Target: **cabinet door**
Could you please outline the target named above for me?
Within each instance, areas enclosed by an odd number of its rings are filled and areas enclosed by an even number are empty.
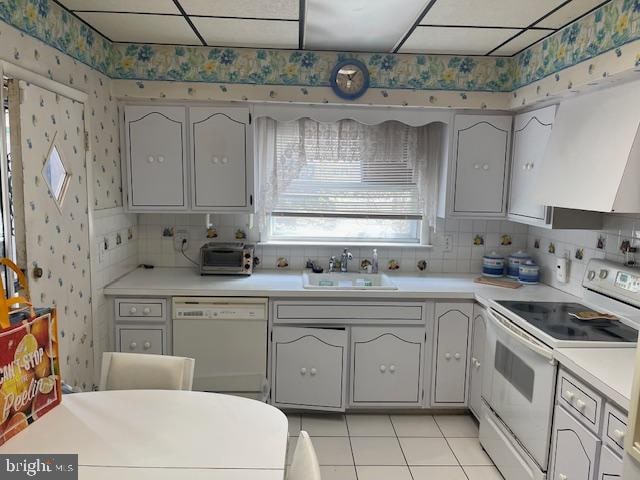
[[[273,331],[272,351],[273,355],[273,371],[272,380],[274,404],[298,408],[343,411],[345,406],[347,347],[347,334],[346,330],[287,327],[275,327]]]
[[[184,107],[142,106],[126,106],[125,111],[125,145],[127,160],[128,206],[131,211],[160,210],[187,210],[186,181],[187,176],[186,161],[186,111]]]
[[[560,406],[556,406],[555,411],[551,457],[552,467],[551,480],[594,480],[596,473],[596,461],[601,442],[579,422]]]
[[[508,116],[456,115],[455,120],[453,149],[455,157],[453,187],[453,213],[472,216],[505,216],[506,191],[507,187],[506,176],[508,164],[512,118]]]
[[[550,136],[555,115],[556,106],[551,106],[539,110],[517,115],[514,120],[513,144],[509,214],[544,223],[547,216],[547,207],[538,204],[532,200],[538,184],[537,177],[542,165],[545,148]]]
[[[192,181],[192,201],[194,210],[222,211],[231,210],[243,210],[249,207],[252,200],[253,191],[249,191],[252,182],[249,181],[251,171],[249,162],[252,157],[249,127],[249,109],[245,107],[199,107],[189,109],[190,123],[192,169],[194,173]]]
[[[156,354],[161,355],[165,353],[164,348],[165,341],[163,328],[146,328],[124,327],[118,327],[118,351],[126,353],[133,353]]]
[[[365,327],[354,327],[352,331],[351,348],[351,400],[354,405],[363,404],[408,404],[417,405],[421,404],[422,380],[422,371],[425,331],[424,327],[402,327],[390,329]]]
[[[609,480],[620,479],[622,476],[623,466],[622,459],[615,454],[610,448],[603,446],[601,450],[597,480]]]
[[[479,420],[482,406],[481,392],[482,386],[482,372],[484,356],[484,350],[486,339],[486,325],[485,308],[480,305],[476,304],[473,309],[472,336],[471,348],[470,375],[469,407]]]
[[[469,336],[473,306],[471,303],[436,303],[434,363],[433,403],[455,406],[465,406],[467,399],[467,383]]]

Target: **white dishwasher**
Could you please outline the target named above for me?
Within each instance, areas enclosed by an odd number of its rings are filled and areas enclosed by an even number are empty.
[[[227,393],[265,401],[268,395],[268,385],[266,377],[267,357],[268,299],[262,298],[180,297],[174,297],[172,301],[173,339],[173,355],[195,358],[193,390]]]

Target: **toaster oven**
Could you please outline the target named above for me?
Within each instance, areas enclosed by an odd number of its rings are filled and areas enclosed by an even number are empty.
[[[254,254],[254,246],[242,243],[217,243],[211,242],[203,245],[200,250],[200,275],[207,275],[227,274],[232,275],[251,275],[253,270]]]

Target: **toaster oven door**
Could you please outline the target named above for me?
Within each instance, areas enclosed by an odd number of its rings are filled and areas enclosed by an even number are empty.
[[[243,250],[225,249],[204,249],[201,254],[201,263],[203,271],[213,271],[218,270],[222,272],[231,271],[241,272],[243,269]]]

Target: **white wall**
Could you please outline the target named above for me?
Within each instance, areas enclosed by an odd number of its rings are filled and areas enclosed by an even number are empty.
[[[581,283],[588,261],[592,258],[606,259],[620,263],[625,262],[625,257],[620,250],[621,243],[625,240],[629,240],[632,246],[640,247],[640,214],[633,215],[623,214],[609,214],[604,216],[603,230],[548,230],[536,227],[530,227],[527,244],[529,253],[533,254],[541,268],[541,277],[543,282],[574,295],[582,295]],[[570,281],[566,284],[559,283],[555,278],[554,271],[557,256],[570,257]],[[604,250],[597,248],[598,238],[603,238],[605,242]],[[576,258],[576,252],[581,248],[583,252],[583,259]],[[552,242],[555,247],[555,254],[549,253],[549,246]],[[534,248],[537,240],[540,248]],[[640,262],[640,252],[636,256]]]

